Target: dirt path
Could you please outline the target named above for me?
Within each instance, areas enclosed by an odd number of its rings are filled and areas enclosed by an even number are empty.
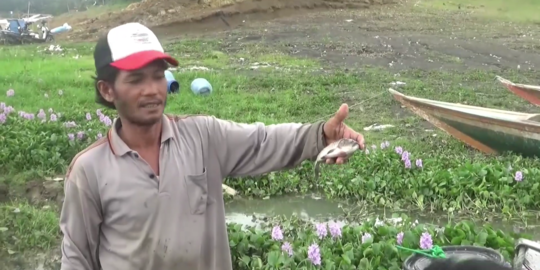
[[[154,30],[163,38],[173,39],[196,35],[222,39],[228,50],[232,50],[244,43],[253,43],[272,44],[275,48],[297,56],[319,58],[331,64],[348,68],[360,67],[366,65],[385,67],[397,71],[411,69],[431,70],[468,68],[502,70],[500,69],[534,70],[540,66],[540,40],[536,38],[540,33],[540,26],[532,26],[524,29],[510,23],[491,24],[487,29],[483,21],[471,19],[466,13],[438,14],[427,14],[407,12],[410,7],[387,6],[361,10],[341,10],[325,11],[321,10],[296,14],[282,13],[282,17],[264,22],[264,16],[254,15],[238,15],[227,20],[234,24],[232,31],[218,18],[197,24],[180,24],[158,27]]]
[[[229,50],[242,43],[255,43],[272,44],[275,48],[299,56],[319,58],[332,64],[349,68],[371,65],[389,68],[396,71],[412,68],[425,70],[474,68],[487,69],[510,69],[533,70],[540,65],[540,39],[540,25],[522,26],[509,23],[496,23],[483,21],[473,17],[467,9],[444,12],[415,8],[413,3],[401,0],[302,0],[296,1],[278,0],[258,1],[254,0],[240,1],[225,0],[199,4],[184,0],[159,0],[160,5],[150,5],[158,0],[149,0],[137,6],[91,18],[85,16],[70,19],[75,31],[68,36],[70,40],[92,40],[109,28],[124,22],[137,21],[151,26],[160,38],[171,39],[199,36],[218,38],[225,42]]]

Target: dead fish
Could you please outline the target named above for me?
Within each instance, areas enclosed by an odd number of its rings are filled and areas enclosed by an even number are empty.
[[[320,163],[332,158],[336,158],[345,154],[345,157],[348,158],[356,151],[360,148],[359,144],[355,140],[351,139],[342,139],[332,143],[323,149],[319,154],[315,162],[315,180],[317,180],[319,176],[320,172]]]

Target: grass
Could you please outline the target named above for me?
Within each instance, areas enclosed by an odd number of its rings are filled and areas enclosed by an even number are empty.
[[[391,124],[397,127],[381,132],[367,132],[365,136],[368,142],[390,137],[406,137],[426,128],[421,119],[401,109],[386,91],[392,81],[400,80],[408,84],[399,91],[414,96],[487,107],[525,111],[531,111],[535,108],[510,93],[494,80],[495,75],[501,75],[514,81],[525,82],[537,76],[533,73],[508,71],[500,73],[485,70],[441,71],[405,70],[398,79],[391,71],[375,67],[367,67],[352,72],[337,69],[321,71],[321,63],[314,59],[294,58],[263,44],[245,44],[235,53],[224,53],[218,40],[188,40],[168,45],[166,50],[180,59],[181,65],[175,75],[181,86],[181,94],[169,96],[167,112],[177,114],[196,114],[203,113],[242,122],[260,121],[269,124],[283,122],[309,122],[328,117],[344,102],[351,106],[349,123],[358,130],[373,124]],[[10,70],[3,75],[1,82],[5,89],[15,89],[15,97],[1,99],[18,109],[30,112],[51,108],[56,111],[84,114],[100,108],[94,102],[92,46],[88,44],[64,46],[65,51],[61,53],[44,52],[34,46],[5,48],[1,57],[0,70]],[[204,77],[212,83],[215,90],[213,96],[201,97],[193,95],[189,88],[190,81],[198,77]],[[268,63],[270,67],[250,70],[255,63]],[[191,70],[192,67],[207,67],[210,71]],[[58,90],[64,93],[58,98]]]
[[[467,0],[424,0],[422,1],[418,1],[418,6],[423,7],[439,9],[451,11],[461,10],[465,12],[469,12],[476,16],[488,19],[528,23],[539,23],[540,19],[537,14],[538,6],[538,1],[534,0],[504,1],[506,0],[477,0],[473,1]]]
[[[386,91],[390,83],[399,80],[407,84],[399,90],[408,95],[493,108],[533,112],[536,108],[507,91],[494,80],[496,74],[517,82],[530,83],[540,78],[534,71],[503,70],[498,72],[485,69],[466,70],[419,70],[409,69],[396,73],[385,68],[364,66],[357,69],[349,70],[333,67],[316,59],[293,57],[285,53],[279,45],[259,43],[238,43],[232,51],[219,40],[211,39],[187,39],[166,45],[166,50],[180,60],[180,66],[175,75],[181,86],[181,94],[169,96],[167,112],[175,114],[206,114],[241,122],[263,122],[267,124],[286,122],[309,122],[330,117],[340,104],[346,102],[350,107],[350,114],[347,123],[357,130],[375,124],[390,124],[395,126],[378,132],[370,131],[364,132],[368,144],[388,140],[399,142],[416,152],[435,152],[444,155],[489,162],[493,159],[471,151],[461,143],[436,130],[439,135],[436,139],[425,129],[434,129],[418,117],[401,108]],[[51,109],[82,120],[87,112],[93,113],[100,107],[94,103],[92,44],[63,44],[64,52],[44,52],[45,47],[36,45],[2,48],[0,55],[0,70],[4,71],[0,79],[0,102],[5,102],[19,110],[35,113],[40,109]],[[0,246],[10,250],[49,249],[58,242],[58,217],[56,208],[40,209],[22,200],[0,204]],[[38,176],[47,169],[36,165],[35,172],[21,171],[3,168],[0,184],[22,185]],[[189,89],[190,82],[198,76],[210,80],[215,92],[209,97],[194,96]],[[494,1],[492,5],[479,3],[467,5],[484,5],[482,11],[487,19],[499,18],[492,7],[503,7],[503,1]],[[437,52],[430,52],[429,57],[443,61],[461,63],[460,59]],[[420,1],[422,6],[428,8],[449,8],[449,4],[442,5],[440,1]],[[9,89],[15,89],[15,96],[8,99],[4,93]],[[513,19],[519,11],[507,11],[507,18]],[[253,70],[254,63],[270,65]],[[196,70],[192,67],[207,67],[209,71]],[[12,196],[25,195],[23,191]],[[0,202],[3,197],[0,189]]]

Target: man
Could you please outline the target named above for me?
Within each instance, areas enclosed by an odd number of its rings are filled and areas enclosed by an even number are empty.
[[[343,122],[348,113],[348,106],[342,105],[334,117],[325,123],[264,125],[260,123],[252,124],[240,124],[207,116],[170,117],[163,114],[167,96],[167,83],[163,73],[168,64],[176,66],[178,61],[165,54],[156,36],[149,29],[138,23],[129,23],[113,29],[97,43],[94,54],[96,70],[96,102],[117,110],[119,118],[114,121],[108,135],[77,155],[68,169],[65,185],[65,197],[60,224],[64,236],[62,244],[62,270],[169,270],[175,269],[198,270],[233,270],[227,234],[221,184],[225,177],[256,175],[296,166],[304,160],[314,158],[327,144],[342,138],[355,138],[363,149],[364,144],[362,135],[347,127]],[[326,163],[345,163],[345,158],[339,157]]]

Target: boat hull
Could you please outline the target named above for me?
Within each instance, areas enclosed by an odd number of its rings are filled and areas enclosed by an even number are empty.
[[[497,78],[500,83],[504,85],[507,89],[515,94],[520,97],[537,106],[540,106],[540,86],[517,84],[498,76]]]
[[[476,149],[489,154],[498,154],[506,152],[513,152],[529,157],[540,157],[540,122],[534,120],[540,119],[540,115],[498,110],[484,108],[436,101],[406,96],[394,90],[389,89],[394,98],[412,111],[432,124],[465,143]]]

